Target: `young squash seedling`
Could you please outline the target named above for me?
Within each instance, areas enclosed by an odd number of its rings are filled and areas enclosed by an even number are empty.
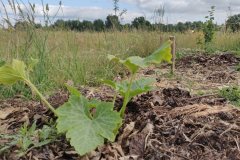
[[[119,113],[113,110],[114,107],[112,103],[97,101],[90,101],[81,95],[79,91],[74,88],[70,86],[67,86],[71,94],[69,101],[60,107],[56,110],[51,105],[45,98],[38,90],[32,82],[30,81],[29,74],[37,60],[33,60],[27,67],[24,62],[17,60],[13,60],[12,64],[10,65],[7,64],[0,67],[0,84],[7,85],[12,85],[16,82],[21,81],[28,85],[35,94],[40,97],[41,101],[52,111],[57,118],[57,123],[56,127],[59,133],[66,133],[66,137],[69,139],[71,144],[80,155],[83,155],[93,150],[98,146],[103,144],[105,138],[111,141],[114,141],[116,136],[114,131],[117,127],[121,120]],[[89,111],[95,107],[96,112],[93,114]]]
[[[76,89],[70,86],[66,85],[67,88],[71,94],[68,102],[56,109],[54,109],[51,105],[37,89],[30,80],[29,75],[37,61],[33,60],[27,67],[22,61],[14,60],[11,65],[4,65],[0,67],[0,84],[7,85],[12,85],[18,81],[22,81],[30,87],[35,94],[39,96],[42,102],[54,113],[57,118],[57,123],[56,127],[59,133],[64,133],[70,141],[70,143],[81,156],[95,149],[100,145],[104,145],[104,140],[106,139],[112,142],[114,141],[118,130],[121,126],[125,111],[128,103],[134,96],[152,90],[151,84],[156,81],[151,78],[146,78],[136,79],[136,74],[140,68],[144,68],[152,64],[158,64],[164,61],[171,63],[172,56],[171,53],[171,42],[167,41],[162,47],[146,58],[142,58],[137,56],[132,57],[122,60],[112,55],[107,56],[111,61],[115,61],[120,63],[127,67],[131,74],[130,79],[120,82],[114,82],[106,79],[105,83],[115,89],[124,99],[123,105],[120,112],[114,111],[114,103],[87,99]],[[91,112],[94,108],[96,112]]]
[[[116,82],[108,80],[103,81],[105,84],[111,87],[121,95],[124,99],[123,105],[120,111],[120,114],[123,119],[125,111],[128,103],[134,96],[150,91],[154,88],[150,85],[157,81],[155,79],[151,78],[144,78],[136,79],[136,74],[139,70],[141,68],[145,68],[153,64],[159,64],[164,61],[171,63],[172,58],[171,49],[171,41],[167,41],[167,42],[163,44],[161,48],[160,48],[154,52],[149,56],[145,58],[144,58],[137,56],[128,57],[127,59],[123,60],[116,57],[112,55],[108,55],[108,60],[113,61],[123,64],[130,72],[131,73],[129,79],[121,82]]]

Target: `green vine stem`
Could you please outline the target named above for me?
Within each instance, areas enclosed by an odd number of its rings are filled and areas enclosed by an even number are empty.
[[[30,80],[24,80],[24,81],[32,90],[34,92],[38,95],[43,103],[53,112],[56,117],[57,115],[56,110],[54,108],[46,99],[39,91],[35,86]]]
[[[132,87],[132,83],[134,78],[134,75],[132,75],[130,79],[129,86],[128,84],[128,89],[126,95],[124,96],[124,100],[123,105],[120,111],[120,115],[123,119],[124,117],[125,111],[128,103],[130,99],[129,99],[131,87]]]

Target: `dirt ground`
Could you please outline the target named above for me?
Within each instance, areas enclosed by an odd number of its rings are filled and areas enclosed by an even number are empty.
[[[240,75],[236,68],[240,61],[240,59],[229,53],[224,53],[219,55],[193,55],[185,57],[177,61],[175,76],[169,75],[170,68],[167,64],[160,67],[149,68],[140,72],[138,76],[146,76],[155,77],[157,81],[155,90],[134,98],[128,105],[125,118],[124,123],[115,142],[113,143],[106,142],[105,145],[98,148],[94,151],[83,157],[79,157],[63,136],[52,143],[39,148],[31,149],[21,160],[73,160],[77,159],[90,160],[136,160],[140,159],[155,160],[240,160],[240,111],[223,98],[218,96],[217,91],[221,88],[233,85],[239,85],[239,81]],[[27,101],[20,98],[14,98],[12,99],[0,101],[0,134],[14,134],[24,122],[31,124],[36,121],[39,128],[48,122],[53,116],[46,108],[36,101]],[[96,98],[107,101],[112,99],[112,90],[104,86],[99,88],[81,88],[82,93],[89,98]],[[52,105],[56,108],[68,100],[68,93],[65,91],[60,91],[48,98]],[[16,157],[17,146],[0,156],[0,160],[11,160],[20,159]],[[117,98],[116,109],[120,107],[122,103],[121,97]],[[0,143],[6,143],[6,140],[0,138]]]

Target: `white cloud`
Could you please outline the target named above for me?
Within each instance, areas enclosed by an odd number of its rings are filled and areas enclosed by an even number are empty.
[[[216,10],[215,14],[216,20],[219,23],[223,23],[227,17],[228,13],[227,14],[229,5],[230,6],[232,10],[232,14],[234,14],[239,13],[240,9],[240,0],[122,0],[122,2],[137,6],[139,11],[145,12],[145,14],[149,16],[153,14],[154,10],[158,8],[162,5],[164,5],[166,12],[165,17],[169,19],[170,23],[175,23],[180,19],[186,21],[200,20],[204,20],[204,17],[208,14],[208,10],[209,10],[211,6],[216,6]]]
[[[120,0],[120,2],[131,6],[126,15],[122,16],[124,17],[123,23],[131,22],[134,18],[139,16],[143,16],[150,20],[152,20],[154,10],[158,8],[162,5],[164,5],[166,10],[165,15],[165,23],[175,23],[179,21],[191,21],[204,20],[204,18],[208,13],[208,11],[212,5],[216,6],[216,10],[215,15],[217,23],[223,23],[226,19],[228,14],[228,7],[231,6],[232,14],[237,14],[240,10],[240,0]],[[98,19],[99,18],[105,20],[108,14],[113,14],[112,8],[108,9],[104,8],[95,6],[86,7],[82,7],[62,6],[62,10],[58,14],[58,18],[72,19],[76,19],[83,20],[83,19],[90,20]],[[43,14],[43,9],[41,4],[36,4],[36,13],[37,21],[42,21]],[[54,17],[60,6],[55,5],[50,5],[49,8],[50,8],[49,15]],[[9,5],[6,5],[7,12],[11,15],[15,14],[14,13]],[[3,6],[0,5],[0,14],[4,15],[4,11]],[[26,13],[27,9],[21,4],[21,7]]]

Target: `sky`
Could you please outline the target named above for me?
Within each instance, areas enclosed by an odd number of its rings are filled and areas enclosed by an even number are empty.
[[[120,11],[127,8],[127,12],[121,19],[122,23],[130,23],[136,17],[143,16],[147,19],[152,22],[154,21],[154,11],[162,6],[165,8],[165,13],[163,21],[165,23],[173,23],[191,21],[204,21],[206,15],[208,15],[208,11],[212,5],[216,6],[215,17],[216,22],[220,24],[224,23],[228,16],[240,13],[240,0],[119,0],[119,5]],[[56,19],[76,19],[83,20],[83,19],[92,21],[99,18],[105,20],[107,15],[113,14],[113,4],[112,0],[62,0],[62,6],[60,12],[58,12]],[[36,11],[37,21],[41,21],[43,15],[41,1],[39,0],[18,0],[22,7],[24,7],[23,3],[27,4],[28,1],[36,5]],[[59,6],[59,0],[43,0],[44,4],[49,4],[50,9],[49,13],[51,16],[55,16],[58,10]],[[2,0],[5,4],[8,12],[12,14],[11,7],[7,4],[7,0]],[[2,5],[0,3],[0,14],[3,18],[4,12]]]

